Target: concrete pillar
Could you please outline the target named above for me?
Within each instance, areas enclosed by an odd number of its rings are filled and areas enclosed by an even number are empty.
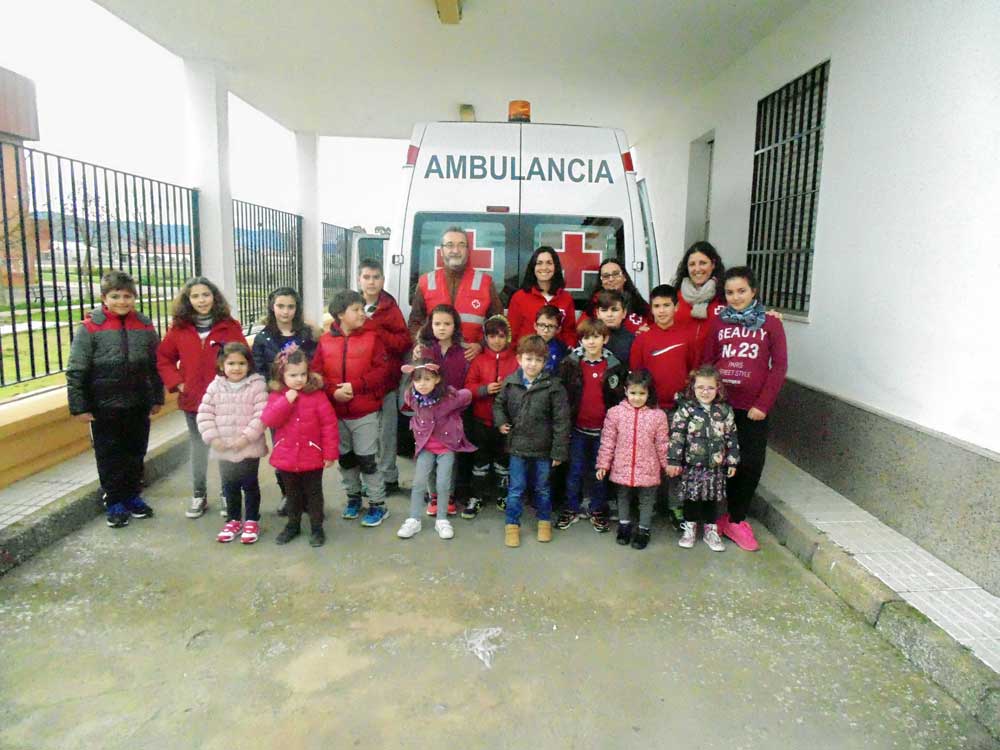
[[[323,291],[322,228],[319,210],[318,175],[318,136],[314,133],[295,132],[298,185],[298,213],[302,216],[303,276],[303,287],[300,291],[302,295],[305,318],[315,324],[320,324],[325,306]]]
[[[199,191],[199,224],[201,244],[201,272],[218,285],[232,307],[234,317],[239,317],[235,265],[233,212],[229,155],[228,92],[226,72],[220,65],[211,61],[185,60],[185,68],[188,98],[189,150],[190,158],[188,168],[192,183]]]

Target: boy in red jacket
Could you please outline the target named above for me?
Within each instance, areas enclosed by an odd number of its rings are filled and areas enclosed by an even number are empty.
[[[340,467],[344,489],[349,501],[342,517],[349,519],[357,518],[361,514],[362,496],[361,474],[365,475],[370,503],[360,523],[367,527],[379,526],[387,516],[384,481],[378,466],[379,446],[379,413],[389,377],[389,361],[375,324],[365,316],[363,295],[351,290],[340,290],[334,294],[329,306],[329,313],[333,319],[328,330],[321,336],[310,368],[323,376],[326,393],[332,401],[338,418]]]
[[[378,335],[385,348],[389,364],[389,375],[380,413],[380,452],[378,465],[383,477],[386,495],[397,493],[399,488],[397,463],[398,389],[401,378],[402,357],[413,347],[413,341],[397,302],[392,295],[384,291],[384,275],[381,263],[371,258],[360,261],[358,283],[360,292],[364,298],[365,316],[376,326]]]
[[[655,287],[650,294],[650,306],[654,323],[649,330],[636,336],[631,350],[630,370],[646,369],[652,374],[655,386],[658,406],[666,412],[669,421],[676,406],[676,394],[686,388],[689,373],[698,365],[701,354],[696,347],[693,327],[677,325],[674,320],[677,304],[678,294],[675,287],[665,284]],[[679,483],[677,479],[670,479],[667,485],[667,503],[671,512],[670,521],[679,530],[682,517],[679,496]]]
[[[507,492],[509,458],[505,450],[505,437],[494,427],[493,412],[493,401],[505,378],[518,368],[516,353],[510,345],[511,333],[507,320],[501,315],[494,315],[484,323],[485,348],[472,362],[467,374],[465,386],[472,394],[472,419],[469,424],[469,439],[478,448],[473,456],[472,491],[466,507],[462,512],[462,518],[470,520],[476,517],[483,503],[491,494],[495,496],[498,509],[504,510]],[[495,476],[494,481],[490,480],[491,467]]]

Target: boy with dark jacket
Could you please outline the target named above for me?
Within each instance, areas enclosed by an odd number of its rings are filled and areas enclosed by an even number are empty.
[[[329,312],[333,319],[328,330],[322,335],[311,363],[311,369],[322,374],[326,391],[338,416],[340,469],[348,503],[342,517],[355,520],[361,513],[362,499],[361,473],[365,475],[368,490],[369,506],[361,521],[362,526],[370,527],[379,526],[387,516],[384,481],[378,466],[380,421],[379,414],[390,374],[386,352],[375,326],[365,315],[362,296],[353,290],[341,290],[334,294],[329,306]]]
[[[149,518],[154,513],[140,496],[143,464],[148,442],[151,415],[159,411],[164,402],[163,383],[155,365],[159,337],[149,318],[135,311],[136,287],[133,278],[124,272],[112,270],[101,278],[101,306],[88,314],[75,333],[66,373],[69,410],[76,419],[90,425],[97,467],[107,509],[107,525],[113,528],[126,527],[130,517]]]
[[[606,411],[622,400],[627,369],[612,352],[605,348],[609,337],[609,329],[602,321],[583,318],[577,328],[578,339],[581,343],[560,363],[559,376],[567,391],[573,427],[570,440],[570,461],[567,482],[567,505],[560,514],[555,526],[564,530],[586,515],[581,510],[584,485],[588,478],[592,480],[589,505],[591,522],[596,531],[605,532],[609,529],[607,491],[606,481],[595,479],[596,461]]]
[[[538,522],[537,537],[540,542],[551,542],[551,500],[549,477],[551,468],[567,461],[570,423],[569,405],[564,387],[558,379],[543,371],[548,353],[548,347],[540,336],[526,336],[517,346],[519,368],[505,379],[495,399],[493,407],[494,421],[501,433],[507,436],[507,445],[510,456],[510,481],[506,507],[505,545],[517,548],[520,544],[520,522],[523,496],[526,490],[532,491],[535,499]]]

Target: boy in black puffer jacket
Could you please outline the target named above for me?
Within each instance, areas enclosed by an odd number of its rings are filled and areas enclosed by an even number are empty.
[[[163,384],[156,366],[156,353],[159,337],[150,320],[135,310],[136,286],[132,277],[122,271],[109,271],[101,279],[101,306],[88,314],[75,333],[66,372],[69,409],[74,418],[90,425],[97,466],[107,508],[107,524],[114,529],[126,526],[130,517],[149,518],[154,513],[140,496],[143,464],[148,442],[151,414],[157,413],[164,402]]]
[[[559,380],[543,371],[548,353],[547,345],[540,336],[527,336],[520,341],[517,348],[520,367],[505,379],[493,405],[494,422],[501,433],[507,436],[507,444],[510,455],[509,486],[506,508],[505,545],[516,548],[520,543],[520,521],[523,494],[530,489],[535,497],[538,522],[538,541],[551,542],[551,497],[549,478],[551,468],[567,461],[570,424],[569,406],[565,389]]]

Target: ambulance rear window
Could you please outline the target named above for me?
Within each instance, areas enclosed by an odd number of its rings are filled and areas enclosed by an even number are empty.
[[[612,257],[624,264],[624,233],[622,220],[617,218],[541,216],[525,214],[522,218],[522,236],[526,236],[530,228],[532,240],[528,258],[535,248],[544,245],[552,246],[558,254],[562,267],[567,291],[572,295],[580,311],[596,286],[600,263]]]
[[[498,290],[504,286],[507,280],[505,273],[516,279],[517,271],[517,248],[516,235],[518,222],[517,215],[416,213],[414,220],[413,241],[414,245],[410,277],[411,300],[421,275],[442,267],[440,244],[445,230],[454,226],[462,227],[466,232],[472,266],[487,271],[493,278]],[[510,247],[511,257],[507,258]]]
[[[472,266],[490,273],[505,306],[513,292],[520,288],[526,266],[534,250],[541,245],[551,246],[558,252],[564,272],[566,286],[581,311],[596,285],[598,268],[603,260],[616,257],[624,266],[624,237],[623,222],[620,218],[523,214],[436,213],[422,212],[414,216],[413,243],[410,276],[411,300],[421,275],[441,267],[440,243],[445,230],[454,226],[462,227],[466,232]]]

